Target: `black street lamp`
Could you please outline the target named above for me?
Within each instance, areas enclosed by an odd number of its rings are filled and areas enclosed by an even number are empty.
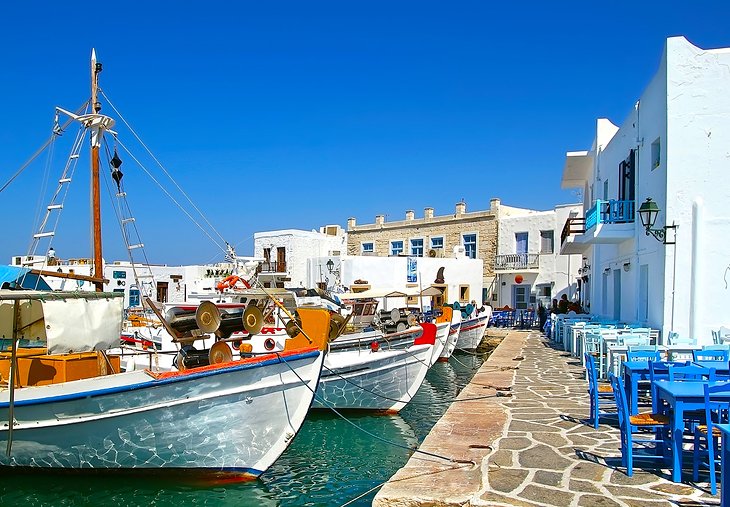
[[[676,229],[678,226],[674,224],[668,226],[666,225],[661,228],[655,229],[653,228],[657,219],[660,209],[657,205],[651,198],[647,198],[645,202],[640,207],[638,211],[642,224],[645,228],[645,232],[647,236],[651,234],[656,239],[664,244],[675,244],[677,241],[667,241],[667,230],[673,230],[676,238]]]

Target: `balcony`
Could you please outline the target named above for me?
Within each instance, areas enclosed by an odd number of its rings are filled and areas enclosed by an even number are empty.
[[[585,218],[579,217],[568,218],[561,234],[561,254],[571,254],[584,253],[591,244],[601,244],[620,243],[634,237],[635,233],[635,200],[611,200],[607,201],[597,200],[595,204],[587,212]]]
[[[512,271],[520,271],[539,270],[539,254],[530,254],[524,253],[522,254],[515,254],[497,255],[495,259],[495,271],[507,272]]]
[[[266,261],[259,264],[256,269],[256,274],[267,273],[286,273],[287,265],[286,267],[286,262],[279,262],[273,261],[266,262]]]

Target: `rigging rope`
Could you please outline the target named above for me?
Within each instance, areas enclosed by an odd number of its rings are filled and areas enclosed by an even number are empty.
[[[99,91],[109,104],[120,119],[149,155],[156,163],[198,214],[218,237],[222,241],[226,243],[225,239],[215,228],[193,201],[178,184],[172,177],[162,164],[154,155],[127,121],[106,95],[103,90],[99,89]],[[220,245],[211,237],[215,244],[220,247]],[[194,222],[197,225],[202,229],[200,225]],[[170,198],[170,194],[166,192]],[[205,232],[209,237],[211,236]],[[173,200],[179,206],[177,202]],[[155,181],[158,185],[160,184]],[[125,148],[127,152],[129,151]]]
[[[38,150],[30,157],[2,187],[0,187],[0,193],[6,189],[50,144],[54,141],[56,137],[60,135],[74,120],[69,118],[62,126],[55,128],[52,134]],[[76,113],[80,114],[88,103],[88,101],[78,109]]]
[[[121,141],[117,140],[119,144],[124,150],[139,166],[148,176],[178,207],[191,221],[195,225],[224,253],[228,250],[223,246],[202,226],[197,222],[194,218],[170,193],[131,152]],[[216,234],[219,233],[213,229]]]

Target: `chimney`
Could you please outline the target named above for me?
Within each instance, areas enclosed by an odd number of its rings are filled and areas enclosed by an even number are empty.
[[[412,221],[414,218],[415,214],[413,210],[407,210],[405,214],[405,217],[406,221]]]
[[[425,208],[424,209],[424,218],[427,219],[432,219],[434,210],[432,207],[427,207]]]
[[[356,218],[353,217],[349,217],[347,221],[347,226],[348,230],[351,230],[355,228],[356,224]]]
[[[500,206],[501,202],[499,198],[492,198],[490,201],[490,211],[495,214],[497,214]]]
[[[385,215],[376,215],[375,219],[375,223],[378,225],[380,225],[384,224],[385,220]]]
[[[458,216],[462,215],[467,212],[466,211],[466,203],[463,201],[461,201],[456,204],[456,215]]]

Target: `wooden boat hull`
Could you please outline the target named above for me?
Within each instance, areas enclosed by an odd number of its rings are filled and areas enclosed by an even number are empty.
[[[245,480],[257,477],[269,468],[288,446],[300,428],[310,407],[321,372],[325,353],[315,349],[307,349],[194,369],[153,375],[144,371],[136,371],[52,385],[17,389],[15,393],[11,454],[0,453],[0,465],[7,467],[78,470],[83,469],[180,471],[193,470],[199,478],[207,475]],[[7,421],[0,429],[0,444],[4,452],[8,440],[9,390],[0,393],[0,420]]]

